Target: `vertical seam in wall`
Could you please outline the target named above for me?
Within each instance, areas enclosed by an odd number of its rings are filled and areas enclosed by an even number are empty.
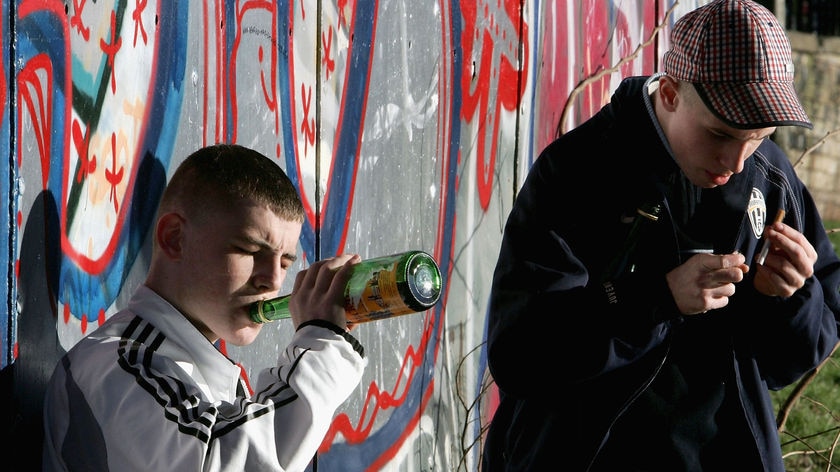
[[[524,8],[524,0],[520,0],[519,5],[519,18],[518,31],[519,45],[517,53],[517,58],[519,71],[517,75],[517,91],[516,96],[517,104],[515,108],[515,115],[513,158],[512,198],[514,201],[518,193],[519,183],[519,175],[518,171],[521,158],[519,153],[520,145],[520,133],[522,108],[522,89],[523,79],[529,71],[524,70],[524,48],[525,42],[529,39],[523,37],[524,31],[524,17],[525,13]]]
[[[314,221],[313,227],[314,233],[314,253],[311,261],[316,261],[321,259],[321,210],[322,204],[321,200],[322,190],[320,187],[321,178],[320,174],[321,166],[321,118],[321,60],[322,50],[320,41],[321,35],[321,28],[323,17],[322,0],[317,0],[316,5],[315,50],[315,80],[314,84],[315,90],[315,105],[314,109],[315,117],[315,142],[314,146],[315,158],[315,181],[313,186],[315,198]]]
[[[16,152],[15,141],[16,131],[15,102],[16,98],[15,61],[16,54],[15,31],[15,23],[17,2],[9,2],[9,11],[6,19],[8,23],[8,47],[9,55],[8,59],[7,100],[7,108],[9,120],[8,164],[9,168],[8,197],[8,215],[9,235],[7,253],[10,257],[7,266],[7,285],[8,289],[7,304],[8,321],[7,330],[7,342],[3,349],[0,365],[9,365],[13,360],[17,317],[16,300],[15,266],[16,262],[15,249],[18,230],[16,226],[15,211],[17,199],[13,197],[17,193],[15,183],[16,179],[15,158]]]

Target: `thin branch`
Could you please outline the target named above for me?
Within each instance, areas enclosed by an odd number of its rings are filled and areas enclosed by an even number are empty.
[[[806,156],[821,146],[832,136],[836,134],[840,133],[840,128],[827,132],[826,135],[809,148],[803,151],[801,155],[795,160],[793,166],[798,167],[803,161]]]
[[[834,347],[829,355],[814,369],[800,380],[791,393],[785,400],[779,411],[777,418],[777,429],[779,433],[784,431],[785,424],[789,416],[791,411],[804,391],[811,382],[818,374],[823,366],[831,359],[833,354],[837,350],[840,343],[836,343]]]
[[[564,133],[568,116],[573,102],[578,95],[589,85],[599,80],[605,76],[619,71],[622,66],[631,61],[636,59],[643,50],[652,44],[658,36],[659,32],[667,26],[667,20],[679,4],[679,1],[675,1],[673,5],[667,11],[661,23],[657,24],[646,41],[640,43],[630,55],[621,58],[613,67],[600,69],[589,76],[581,80],[570,93],[566,103],[565,103],[557,129],[557,134],[559,135]]]

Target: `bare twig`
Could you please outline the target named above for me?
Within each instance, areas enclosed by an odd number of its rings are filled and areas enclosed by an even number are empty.
[[[834,347],[830,355],[814,369],[800,380],[791,393],[785,400],[779,411],[777,418],[777,429],[779,433],[784,432],[785,424],[789,416],[792,409],[804,391],[811,382],[818,374],[823,366],[829,361],[840,344],[839,342]]]
[[[840,441],[840,431],[839,429],[837,434],[835,434],[834,440],[831,447],[829,452],[828,463],[826,470],[830,470],[832,466],[832,464],[834,453],[838,445],[838,441]]]
[[[840,133],[840,128],[827,132],[826,135],[809,148],[803,151],[799,157],[794,161],[793,166],[798,167],[803,161],[806,156],[821,146],[831,137],[836,134]]]
[[[461,388],[456,388],[456,393],[461,406],[465,412],[465,419],[461,434],[461,456],[456,470],[462,470],[466,465],[467,459],[470,453],[475,447],[479,447],[486,433],[489,428],[489,424],[481,424],[480,411],[476,411],[476,407],[480,404],[494,383],[489,374],[486,374],[482,380],[480,390],[473,401],[468,403],[462,396]],[[473,355],[483,347],[485,343],[483,342],[469,351],[459,362],[456,369],[456,379],[461,379],[461,372],[465,365],[468,358]],[[470,442],[467,441],[469,428],[476,420],[480,423],[479,434]],[[471,416],[475,419],[470,420]]]
[[[661,30],[665,28],[667,24],[667,20],[679,4],[679,1],[675,1],[672,6],[668,9],[661,23],[657,24],[646,41],[640,43],[630,55],[623,57],[612,67],[600,69],[581,80],[570,93],[566,103],[565,104],[558,124],[556,133],[558,136],[564,134],[567,120],[573,101],[586,87],[607,75],[619,71],[623,65],[636,59],[640,53],[654,42]]]

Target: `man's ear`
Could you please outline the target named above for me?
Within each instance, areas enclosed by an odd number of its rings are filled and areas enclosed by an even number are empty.
[[[162,214],[158,220],[155,233],[155,241],[161,252],[171,259],[180,259],[182,250],[182,242],[184,234],[184,219],[180,214],[173,212]]]
[[[658,97],[664,109],[669,112],[675,111],[677,104],[682,97],[679,96],[679,88],[681,84],[676,80],[668,76],[664,76],[659,79]]]

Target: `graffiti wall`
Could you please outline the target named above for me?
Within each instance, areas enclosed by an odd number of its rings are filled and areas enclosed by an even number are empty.
[[[0,168],[2,238],[6,316],[0,317],[0,363],[4,396],[4,462],[38,459],[40,393],[59,356],[124,305],[129,295],[143,280],[150,252],[149,234],[159,195],[178,163],[197,147],[216,142],[234,142],[258,149],[286,170],[301,191],[307,212],[297,270],[320,258],[351,251],[368,258],[418,248],[434,255],[444,274],[444,296],[427,312],[364,324],[355,330],[370,360],[361,386],[342,407],[320,449],[317,466],[321,471],[380,470],[423,471],[477,470],[482,434],[494,410],[495,391],[482,359],[486,302],[505,217],[532,161],[558,130],[576,125],[603,105],[622,76],[652,73],[667,39],[658,32],[703,0],[629,2],[616,0],[488,1],[381,0],[176,0],[2,0],[0,151],[8,158]],[[252,377],[271,364],[292,335],[290,321],[269,324],[255,343],[245,348],[218,345]],[[294,270],[285,281],[290,292]]]

